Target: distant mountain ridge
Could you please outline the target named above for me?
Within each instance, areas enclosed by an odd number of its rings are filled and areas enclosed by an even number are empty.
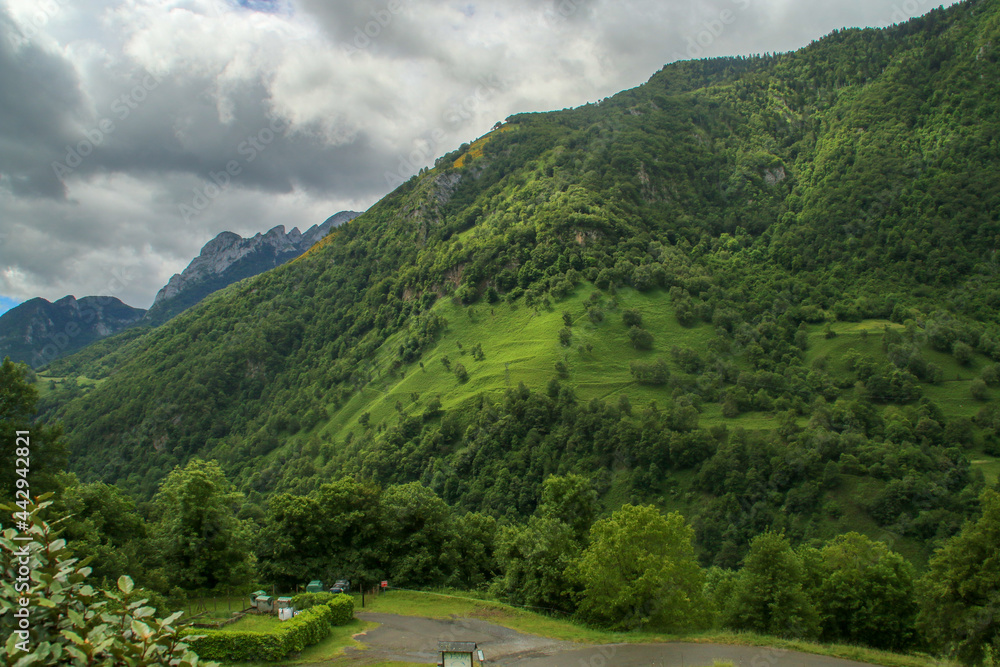
[[[9,356],[13,361],[27,363],[35,369],[78,350],[93,342],[135,326],[158,326],[216,291],[236,282],[276,267],[300,256],[336,227],[358,216],[359,212],[341,211],[303,233],[296,228],[286,233],[283,224],[247,239],[230,231],[223,232],[207,243],[182,273],[174,275],[165,287],[160,289],[149,311],[132,307],[111,296],[65,297],[53,303],[41,298],[31,299],[0,315],[0,359]]]
[[[302,233],[297,227],[286,233],[283,225],[277,226],[265,233],[246,238],[232,232],[223,232],[207,243],[196,258],[179,274],[175,274],[157,294],[145,318],[146,322],[153,325],[161,324],[214,292],[235,282],[261,273],[298,257],[324,237],[334,228],[358,216],[358,212],[342,211]]]
[[[71,295],[53,302],[40,298],[35,298],[21,304],[0,316],[0,357],[10,356],[12,360],[25,362],[36,368],[81,348],[94,341],[119,332],[140,322],[146,313],[144,309],[134,308],[111,296],[93,296],[77,299]]]

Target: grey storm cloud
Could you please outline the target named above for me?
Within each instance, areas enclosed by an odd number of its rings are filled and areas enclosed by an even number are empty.
[[[18,50],[14,46],[23,33],[14,23],[5,8],[0,4],[0,110],[0,139],[4,148],[0,153],[0,173],[5,177],[5,183],[14,193],[24,196],[64,196],[63,186],[40,157],[53,155],[61,137],[66,136],[74,121],[74,116],[82,110],[83,101],[76,74],[63,60],[29,44]]]
[[[404,178],[513,113],[576,106],[642,83],[660,67],[676,59],[790,50],[843,26],[884,25],[931,9],[929,0],[844,0],[816,4],[779,0],[497,0],[488,4],[465,1],[365,0],[357,2],[188,0],[182,3],[135,0],[0,0],[0,297],[115,295],[135,306],[146,306],[172,273],[180,271],[206,241],[225,229],[249,235],[280,224],[305,228],[344,208],[365,209]]]

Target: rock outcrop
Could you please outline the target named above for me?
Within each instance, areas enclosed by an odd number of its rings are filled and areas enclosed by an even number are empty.
[[[303,233],[296,228],[286,233],[284,227],[279,225],[265,233],[246,238],[232,232],[223,232],[207,243],[198,255],[182,273],[174,275],[158,293],[145,319],[151,325],[162,323],[216,291],[242,279],[253,276],[297,258],[336,227],[356,217],[360,213],[345,211],[330,217],[322,224],[313,226]]]

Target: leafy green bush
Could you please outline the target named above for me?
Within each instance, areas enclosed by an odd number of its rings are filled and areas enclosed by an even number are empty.
[[[280,660],[326,638],[330,633],[334,612],[328,605],[320,604],[303,611],[281,625],[279,629],[273,632],[266,632],[227,630],[209,632],[200,637],[191,639],[190,643],[200,655],[222,660],[236,662],[255,660]]]
[[[345,625],[351,621],[354,617],[354,600],[350,595],[344,594],[334,595],[332,600],[326,604],[332,612],[331,620],[331,624],[336,626]]]
[[[629,340],[636,349],[643,350],[650,350],[653,346],[653,335],[648,331],[637,326],[632,326],[628,331]]]
[[[642,327],[643,322],[641,312],[636,308],[632,308],[626,309],[622,312],[622,318],[623,322],[626,327]]]
[[[666,383],[670,376],[668,365],[663,359],[658,358],[651,362],[632,361],[630,365],[630,371],[634,379],[641,384],[656,385],[661,385]]]
[[[221,630],[207,633],[198,639],[189,641],[197,650],[205,655],[212,655],[219,659],[238,661],[263,660],[275,660],[283,658],[286,654],[282,651],[283,647],[277,640],[276,635],[272,633],[232,631]]]

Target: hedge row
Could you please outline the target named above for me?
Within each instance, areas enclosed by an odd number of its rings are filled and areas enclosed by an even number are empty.
[[[272,632],[264,632],[229,630],[209,631],[199,638],[189,642],[193,650],[202,658],[212,660],[222,660],[230,662],[241,662],[261,660],[272,661],[282,659],[324,639],[330,634],[334,615],[333,609],[326,605],[319,605],[304,611],[281,624],[280,628]]]
[[[270,661],[282,659],[324,639],[329,635],[332,626],[348,624],[353,618],[354,606],[353,598],[347,594],[311,593],[294,596],[292,605],[301,611],[273,632],[264,632],[229,630],[209,631],[200,638],[189,642],[193,650],[202,658],[232,662],[264,660]],[[199,634],[189,630],[186,634]]]
[[[319,592],[317,593],[303,593],[295,595],[291,601],[292,606],[297,610],[304,610],[320,604],[327,604],[336,597],[333,593],[325,592]]]
[[[328,605],[333,612],[332,625],[338,626],[347,624],[353,619],[354,603],[352,596],[345,594],[333,594],[326,592],[318,593],[305,593],[297,595],[292,598],[292,606],[298,610],[304,610],[319,605]]]
[[[337,594],[333,600],[326,604],[332,610],[331,624],[336,626],[349,624],[354,618],[354,599],[350,595],[344,594]]]

